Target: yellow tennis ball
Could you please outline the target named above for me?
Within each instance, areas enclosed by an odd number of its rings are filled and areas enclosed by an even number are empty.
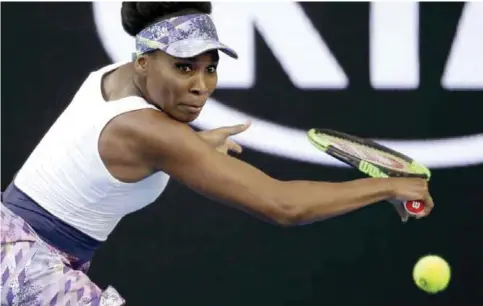
[[[417,286],[422,290],[429,293],[437,293],[444,290],[448,285],[450,280],[451,274],[450,267],[448,263],[442,258],[436,255],[428,255],[419,259],[414,267],[413,272],[413,278]]]

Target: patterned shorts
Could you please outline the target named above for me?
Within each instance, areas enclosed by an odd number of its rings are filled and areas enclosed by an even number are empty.
[[[112,286],[103,291],[86,276],[90,263],[80,264],[78,259],[64,253],[44,242],[25,221],[1,204],[1,222],[0,226],[1,232],[1,247],[0,251],[1,263],[0,269],[1,285],[1,306],[14,305],[30,306],[59,305],[124,305],[125,301]]]

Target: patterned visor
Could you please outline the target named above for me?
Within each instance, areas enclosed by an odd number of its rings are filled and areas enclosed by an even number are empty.
[[[159,49],[167,53],[172,56],[180,58],[190,58],[211,50],[219,50],[231,57],[237,59],[238,55],[234,50],[219,41],[215,26],[210,16],[206,14],[192,14],[190,15],[180,16],[167,19],[149,26],[139,33],[136,37],[136,49],[135,58],[145,53]]]

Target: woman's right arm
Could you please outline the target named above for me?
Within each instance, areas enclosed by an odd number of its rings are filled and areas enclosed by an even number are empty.
[[[248,211],[282,225],[292,225],[311,222],[342,214],[398,195],[396,181],[406,181],[407,197],[415,196],[417,200],[421,196],[428,197],[425,180],[413,179],[362,179],[338,183],[307,181],[282,181],[274,179],[251,165],[232,157],[220,153],[204,142],[189,126],[170,119],[163,113],[152,110],[142,110],[123,115],[122,121],[114,119],[110,125],[111,133],[123,138],[131,152],[135,152],[141,160],[157,170],[163,171],[195,191],[243,210]]]

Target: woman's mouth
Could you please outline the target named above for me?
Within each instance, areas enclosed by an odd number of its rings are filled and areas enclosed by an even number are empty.
[[[199,113],[201,111],[202,107],[202,106],[191,105],[185,104],[180,104],[180,108],[181,107],[188,112],[193,113]]]

